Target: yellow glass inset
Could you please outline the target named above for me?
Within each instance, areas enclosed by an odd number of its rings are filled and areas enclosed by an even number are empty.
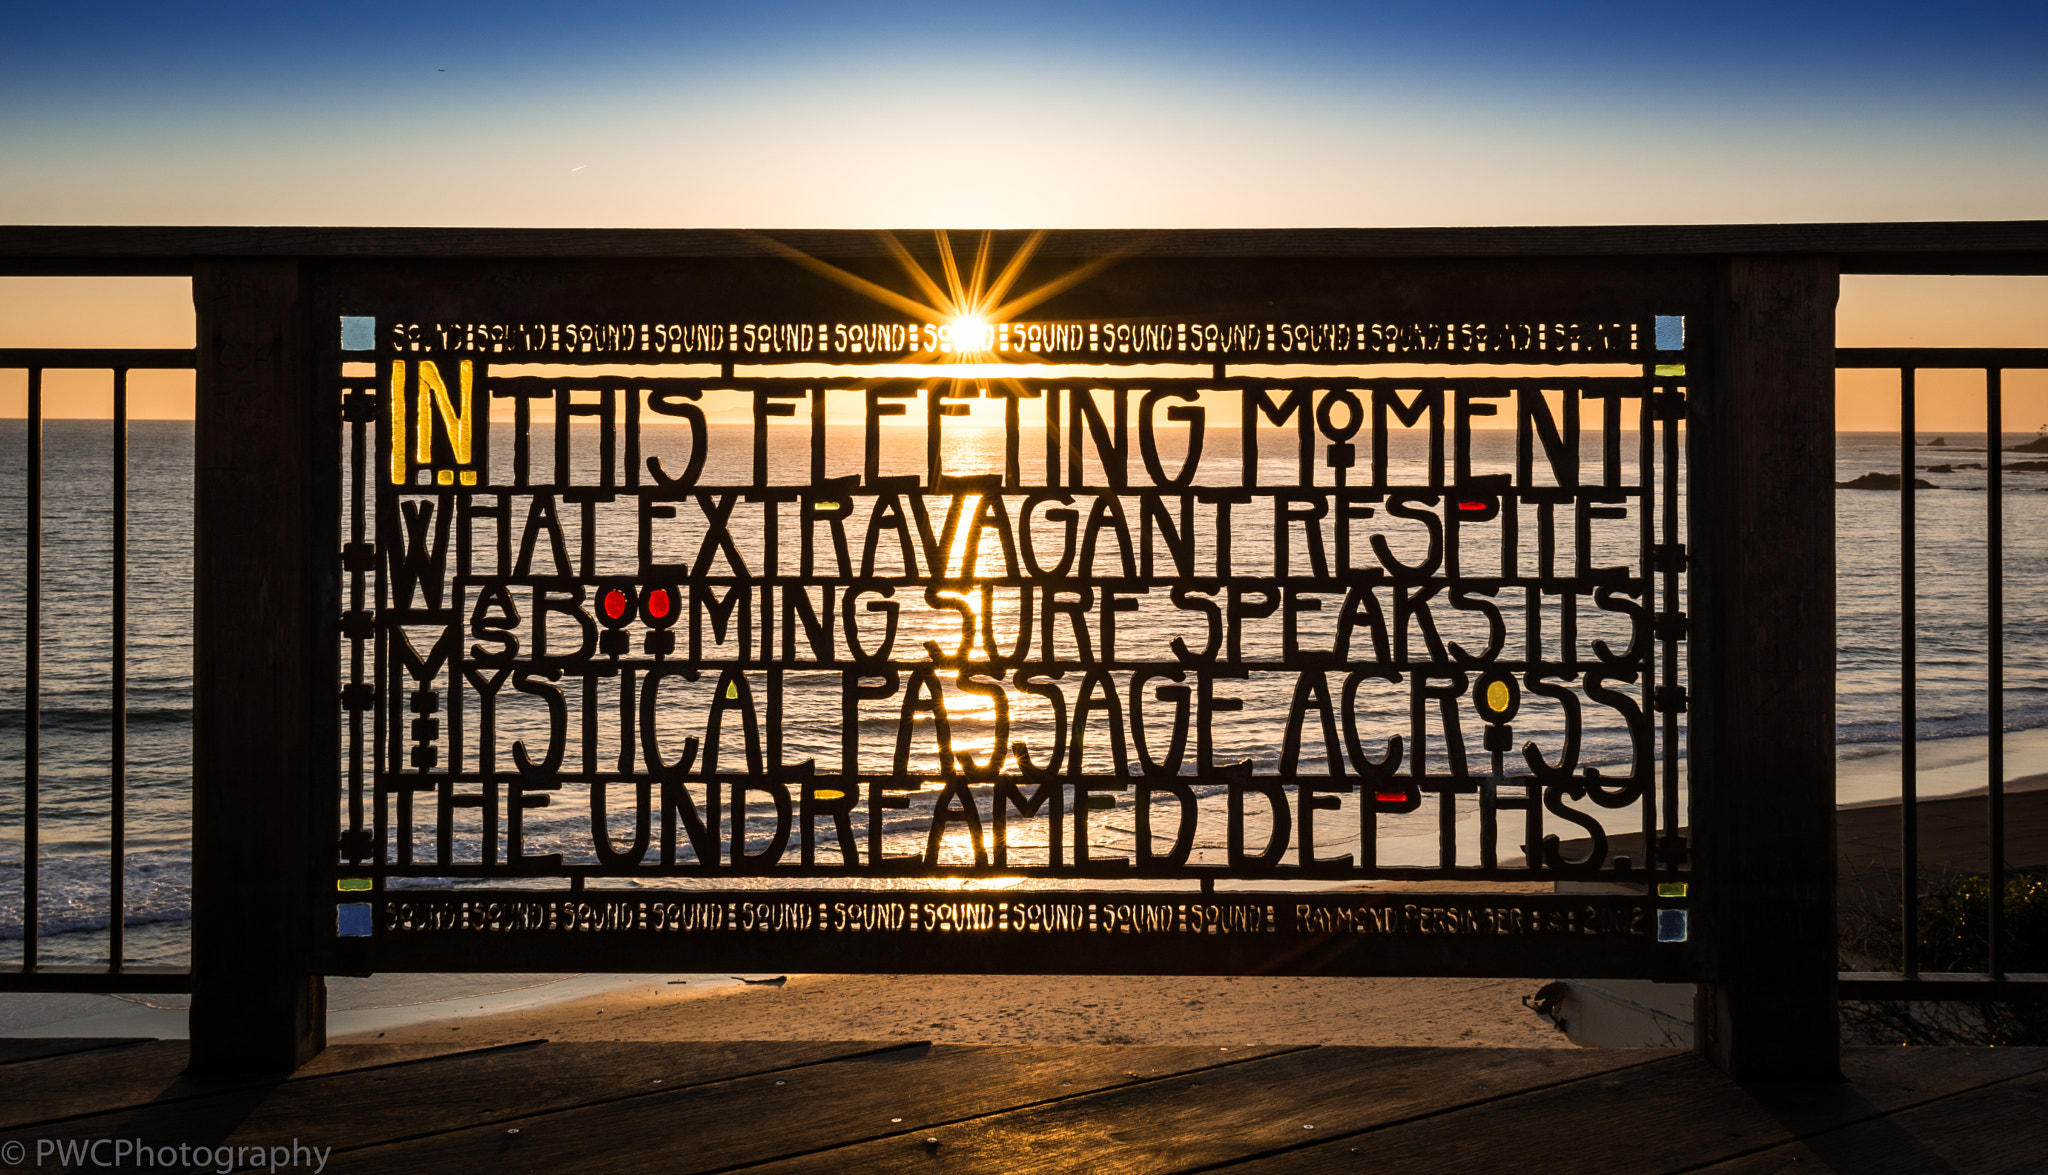
[[[814,510],[818,512],[835,512],[840,509],[840,503],[833,501],[821,501],[814,504]]]
[[[474,470],[462,470],[459,476],[460,484],[467,486],[472,486],[477,484],[477,472]]]
[[[444,469],[437,471],[436,476],[437,484],[444,486],[448,486],[454,484],[454,471]]]
[[[1508,708],[1510,701],[1509,689],[1505,681],[1495,680],[1489,684],[1486,696],[1486,703],[1488,708],[1496,713],[1503,712]]]
[[[1657,885],[1657,896],[1661,898],[1685,898],[1688,894],[1688,884],[1683,882],[1664,882]]]
[[[1686,367],[1682,364],[1661,364],[1655,366],[1654,371],[1655,376],[1686,376]]]
[[[455,462],[463,465],[471,462],[473,429],[473,360],[462,360],[459,366],[459,412],[435,362],[423,359],[418,366],[420,397],[417,421],[417,449],[423,462],[432,460],[433,419],[437,413],[449,435]]]
[[[737,687],[737,682],[729,682],[725,692],[726,699],[738,699],[739,695]]]
[[[405,389],[407,365],[405,361],[394,361],[391,370],[391,379],[387,399],[389,410],[390,478],[393,485],[404,485],[407,481],[408,467],[406,441],[406,404]]]
[[[337,883],[337,891],[348,892],[368,891],[372,889],[372,881],[368,878],[338,878]]]
[[[822,800],[838,800],[844,798],[847,792],[837,789],[818,789],[812,793],[815,798]]]

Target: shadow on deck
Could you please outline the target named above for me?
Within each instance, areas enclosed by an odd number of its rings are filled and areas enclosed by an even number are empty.
[[[1028,1046],[874,1043],[529,1043],[464,1051],[421,1045],[335,1045],[288,1081],[187,1079],[184,1042],[14,1039],[0,1043],[0,1135],[9,1167],[113,1166],[114,1144],[86,1153],[52,1149],[58,1141],[133,1140],[151,1147],[332,1147],[324,1165],[340,1172],[793,1171],[1440,1172],[1448,1160],[1476,1169],[1527,1172],[2033,1172],[2048,1154],[2048,1049],[1847,1049],[1844,1085],[1736,1084],[1695,1055],[1667,1050],[1510,1050],[1364,1047]],[[315,1167],[307,1152],[278,1170]],[[243,1151],[236,1167],[271,1165]]]

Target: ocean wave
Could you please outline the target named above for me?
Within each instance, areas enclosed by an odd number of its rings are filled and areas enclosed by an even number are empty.
[[[1991,726],[1988,711],[1916,716],[1915,728],[1918,740],[1923,742],[1965,737],[1983,737],[1989,733]],[[1842,746],[1901,741],[1901,722],[1896,718],[1837,723],[1835,744]],[[2048,706],[2028,705],[2006,711],[2001,730],[2012,733],[2048,727]]]
[[[49,856],[39,860],[39,934],[50,935],[106,930],[111,917],[108,905],[109,863],[103,855],[84,856]],[[181,853],[145,852],[126,856],[123,924],[128,927],[190,920],[190,857]],[[20,858],[0,859],[0,942],[23,939],[23,863]]]
[[[40,729],[49,732],[76,730],[85,733],[108,732],[112,727],[113,711],[106,707],[87,708],[47,707],[39,709]],[[189,725],[193,719],[190,706],[179,707],[131,707],[126,713],[129,728]],[[24,708],[0,709],[0,731],[18,732],[26,730],[28,711]]]

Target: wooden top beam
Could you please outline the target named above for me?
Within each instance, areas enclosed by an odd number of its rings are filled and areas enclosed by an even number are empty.
[[[1844,272],[2019,274],[2048,272],[2048,221],[2022,221],[1719,225],[1197,230],[1055,230],[1047,233],[1039,251],[1043,257],[1133,256],[1209,260],[1276,258],[1658,257],[1755,254],[1838,255]],[[0,226],[0,274],[182,274],[199,258],[408,259],[667,259],[775,257],[796,250],[831,261],[887,256],[882,233],[866,230],[594,229],[128,226]],[[971,242],[982,230],[953,230],[956,243]],[[930,230],[895,230],[907,240],[923,241]],[[999,236],[1016,241],[1021,230],[1000,230]]]

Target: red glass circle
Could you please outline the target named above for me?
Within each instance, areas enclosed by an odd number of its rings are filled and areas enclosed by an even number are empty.
[[[603,610],[606,616],[613,620],[618,620],[625,616],[628,608],[628,601],[625,595],[621,590],[615,588],[608,591],[603,595],[602,604]]]
[[[657,619],[666,617],[671,609],[671,603],[668,592],[664,589],[657,588],[651,591],[646,598],[646,609],[649,615]]]

